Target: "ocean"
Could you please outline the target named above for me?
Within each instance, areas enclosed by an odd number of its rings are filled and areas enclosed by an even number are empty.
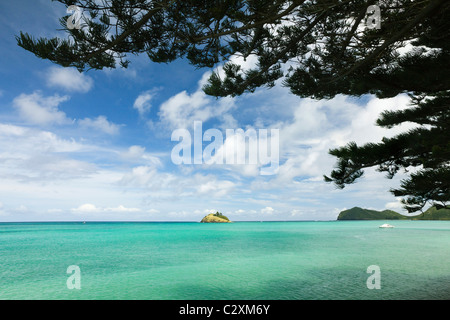
[[[90,222],[0,223],[0,300],[42,299],[49,300],[229,300],[367,300],[450,299],[450,221],[300,221],[296,222],[238,222],[223,224],[205,224],[193,222]],[[380,225],[387,222],[395,226],[390,229],[381,229]]]

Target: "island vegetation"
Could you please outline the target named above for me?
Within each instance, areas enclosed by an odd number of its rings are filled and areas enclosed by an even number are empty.
[[[375,210],[365,209],[358,207],[354,207],[354,208],[342,211],[339,214],[337,220],[450,220],[450,209],[446,209],[444,208],[438,209],[435,207],[431,207],[425,211],[420,214],[411,216],[403,215],[394,211],[390,210],[377,211]]]
[[[228,217],[219,212],[215,212],[217,213],[211,213],[204,217],[201,221],[203,223],[227,223],[231,222]]]

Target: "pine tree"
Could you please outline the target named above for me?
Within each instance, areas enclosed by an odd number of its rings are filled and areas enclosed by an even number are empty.
[[[445,207],[450,198],[450,92],[443,92],[430,97],[413,98],[415,107],[399,111],[385,111],[377,121],[378,126],[389,128],[405,122],[412,122],[418,124],[417,128],[390,138],[384,138],[381,143],[370,143],[359,147],[353,142],[344,147],[330,150],[330,153],[339,159],[336,169],[332,171],[331,177],[324,176],[326,181],[335,183],[338,187],[343,188],[346,184],[350,184],[363,175],[363,169],[377,166],[379,172],[386,172],[388,178],[392,178],[400,169],[409,170],[417,169],[401,182],[401,188],[390,190],[396,196],[403,197],[402,201],[409,212],[420,210],[430,201],[437,207]]]
[[[66,5],[76,5],[83,13],[80,28],[68,27],[69,16],[62,17],[60,23],[67,34],[66,38],[36,39],[22,31],[17,37],[18,45],[40,57],[66,67],[76,67],[80,72],[92,69],[127,67],[129,63],[126,57],[131,54],[146,54],[153,63],[170,62],[185,56],[195,68],[210,68],[224,62],[224,77],[214,72],[203,89],[206,93],[217,97],[240,95],[264,86],[272,87],[278,79],[297,96],[328,100],[338,94],[357,96],[372,94],[385,99],[405,92],[411,96],[412,108],[403,111],[382,113],[377,124],[387,128],[409,121],[417,123],[419,128],[378,143],[358,146],[354,143],[329,151],[338,158],[337,168],[325,180],[334,183],[341,188],[362,176],[364,168],[375,166],[392,177],[401,169],[418,169],[402,182],[401,188],[391,190],[394,195],[403,197],[406,208],[411,211],[419,210],[430,200],[445,206],[450,199],[448,182],[450,166],[449,145],[450,35],[450,2],[445,0],[231,0],[102,0],[56,0]],[[229,60],[234,55],[246,57],[257,56],[257,66],[247,70]],[[407,44],[410,48],[406,54],[399,53]],[[379,24],[370,25],[374,18]]]

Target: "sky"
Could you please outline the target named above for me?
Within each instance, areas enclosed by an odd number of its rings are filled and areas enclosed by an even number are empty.
[[[329,175],[337,161],[327,151],[354,141],[360,144],[380,141],[382,137],[390,137],[409,128],[407,124],[388,130],[376,126],[375,122],[381,111],[405,109],[410,101],[403,95],[381,100],[369,95],[361,97],[338,96],[329,100],[301,99],[279,83],[272,89],[261,88],[252,93],[233,98],[213,98],[203,93],[202,88],[213,69],[197,69],[182,59],[169,64],[154,64],[144,55],[127,57],[132,62],[127,69],[91,70],[83,74],[72,68],[64,68],[39,58],[19,47],[14,37],[21,31],[40,37],[66,36],[59,28],[58,19],[66,14],[66,6],[49,0],[0,1],[0,222],[17,221],[197,221],[210,212],[222,212],[233,221],[312,220],[335,220],[340,211],[356,206],[378,210],[390,209],[405,214],[400,202],[388,190],[399,186],[402,172],[391,180],[374,169],[368,169],[358,182],[341,190],[323,180],[323,175]],[[259,143],[270,142],[260,132],[277,132],[278,169],[270,174],[261,174],[264,164],[262,160],[255,164],[205,163],[175,163],[173,153],[182,140],[172,139],[174,132],[189,132],[194,141],[194,123],[201,123],[200,137],[210,129],[223,134],[223,145],[217,144],[216,155],[234,143],[239,146],[239,142],[226,135],[227,130],[255,130]],[[232,57],[233,61],[249,66],[255,61]],[[203,150],[211,143],[203,137]],[[213,70],[221,72],[221,64]]]

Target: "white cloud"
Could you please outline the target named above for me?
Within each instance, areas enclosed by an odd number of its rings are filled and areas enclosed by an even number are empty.
[[[98,116],[98,117],[94,119],[88,118],[78,120],[78,122],[82,127],[89,128],[93,128],[93,129],[101,131],[111,135],[115,135],[119,133],[121,125],[115,124],[111,122],[109,122],[105,116]]]
[[[118,184],[125,188],[139,188],[145,190],[148,194],[149,198],[161,200],[179,199],[196,199],[197,197],[213,199],[221,198],[229,195],[236,190],[238,183],[226,179],[222,179],[212,174],[208,174],[192,173],[185,175],[181,173],[172,173],[159,171],[153,166],[144,165],[135,167],[129,172],[125,173]]]
[[[192,94],[188,94],[185,90],[170,98],[161,104],[159,115],[162,123],[168,125],[170,129],[183,128],[192,128],[194,121],[200,121],[205,122],[213,118],[223,119],[220,117],[222,117],[235,107],[234,102],[232,98],[226,98],[215,100],[207,95],[200,89]],[[224,119],[227,124],[235,122],[230,115]]]
[[[76,208],[74,208],[73,207],[72,212],[82,213],[97,212],[100,210],[100,209],[95,206],[96,205],[90,204],[83,204]]]
[[[128,148],[126,152],[124,152],[122,156],[126,158],[133,159],[138,159],[142,158],[145,154],[145,147],[144,147],[137,145],[133,145]]]
[[[70,98],[69,97],[56,95],[45,97],[38,91],[31,94],[21,94],[13,100],[13,104],[16,109],[17,108],[22,119],[30,123],[39,125],[60,124],[70,123],[72,121],[66,117],[66,114],[58,109],[59,104],[66,101]]]
[[[144,210],[133,204],[142,202],[142,198],[147,189],[134,189],[131,193],[124,194],[125,188],[117,184],[128,170],[128,163],[124,163],[121,155],[124,151],[120,148],[113,147],[107,148],[93,144],[86,144],[70,139],[65,139],[52,132],[9,124],[0,124],[0,192],[4,209],[0,208],[3,219],[14,221],[25,220],[68,220],[77,218],[66,213],[96,213],[88,217],[92,219],[120,219],[120,215],[124,213],[140,215],[143,219],[147,219]],[[159,161],[156,157],[152,157],[142,148],[132,146],[127,151],[144,162],[150,164]],[[24,204],[29,210],[20,212],[14,209]],[[157,183],[164,183],[166,175],[162,174],[157,174],[161,179]],[[121,199],[122,204],[109,205],[115,199]]]
[[[398,211],[396,212],[405,210],[403,208],[404,205],[401,202],[401,198],[396,198],[396,201],[393,201],[386,203],[385,208],[391,210],[396,211]]]
[[[79,152],[86,151],[92,147],[84,145],[72,139],[64,139],[52,132],[44,130],[35,129],[8,124],[4,124],[0,123],[0,146],[2,151],[11,154],[19,154],[23,155],[28,154],[36,154],[40,153],[44,154],[52,152],[64,153],[71,152]]]
[[[191,95],[189,95],[186,91],[182,91],[169,99],[161,105],[159,114],[162,121],[168,123],[173,128],[188,128],[192,126],[194,120],[201,121],[207,121],[211,116],[211,110],[208,108],[209,100],[203,92],[198,91]]]
[[[261,208],[261,213],[266,215],[270,215],[274,213],[275,210],[271,207],[267,206],[269,207],[266,207],[262,209]]]
[[[400,95],[390,99],[379,99],[371,97],[365,105],[357,105],[347,97],[339,96],[329,100],[320,100],[302,99],[293,109],[293,116],[291,120],[281,121],[272,126],[280,128],[280,156],[285,159],[273,181],[282,184],[291,183],[295,177],[310,178],[321,178],[323,174],[328,174],[333,169],[336,159],[328,154],[329,149],[343,146],[352,141],[362,145],[369,142],[380,142],[383,137],[390,137],[411,128],[412,124],[406,124],[391,129],[387,129],[376,126],[375,121],[384,110],[396,110],[406,108],[409,102],[406,96]]]
[[[85,93],[89,91],[93,86],[93,80],[88,76],[84,74],[79,72],[75,69],[71,68],[57,67],[50,67],[45,74],[47,83],[48,86],[61,88],[67,91],[74,92],[78,92]]]
[[[139,212],[142,210],[139,208],[135,208],[133,207],[129,208],[122,205],[120,205],[116,207],[108,207],[104,208],[104,211],[119,212]]]
[[[142,209],[136,208],[128,208],[122,205],[120,205],[116,207],[97,207],[96,205],[89,203],[85,203],[87,204],[83,204],[76,208],[72,208],[71,211],[75,213],[84,213],[105,212],[140,212],[141,210]]]
[[[30,173],[26,176],[30,178],[35,178],[40,180],[73,179],[78,179],[84,176],[88,176],[92,174],[96,171],[96,166],[91,163],[63,157],[64,156],[46,155],[39,155],[41,156],[36,156],[27,160],[22,163]]]
[[[43,125],[58,124],[58,125],[74,123],[74,120],[69,119],[63,111],[59,110],[59,105],[63,102],[69,100],[69,96],[62,96],[56,95],[44,97],[39,90],[31,94],[21,94],[13,100],[13,105],[19,112],[21,118],[30,124]],[[118,134],[122,125],[115,124],[107,120],[106,116],[101,115],[95,118],[86,118],[78,120],[78,124],[82,127],[87,128],[91,128],[112,135]]]
[[[74,123],[74,120],[68,118],[64,112],[59,109],[59,105],[63,102],[69,100],[69,96],[60,96],[56,94],[52,96],[43,96],[39,90],[31,94],[21,94],[13,100],[13,105],[19,112],[21,118],[29,123],[40,125],[59,124],[67,124]],[[86,118],[78,120],[78,124],[82,127],[95,129],[106,133],[112,135],[118,134],[122,125],[116,124],[109,121],[106,116],[101,115],[95,118]]]
[[[279,149],[277,131],[275,130],[257,130],[251,127],[247,127],[246,130],[239,128],[235,129],[225,130],[225,134],[218,135],[215,142],[220,141],[214,147],[214,154],[209,154],[213,147],[207,146],[204,150],[203,160],[206,167],[211,165],[215,168],[220,168],[230,170],[237,172],[242,176],[249,177],[267,173],[275,173],[279,162],[278,152],[274,151]],[[274,171],[268,171],[269,167]],[[273,148],[274,152],[270,152]]]
[[[159,157],[150,154],[146,152],[145,153],[146,148],[138,145],[134,145],[129,147],[126,151],[120,153],[121,158],[125,159],[124,160],[136,163],[141,163],[145,164],[149,166],[162,166],[162,163]]]
[[[143,116],[150,110],[151,106],[150,101],[152,100],[153,96],[152,92],[150,91],[146,91],[142,93],[136,98],[136,99],[133,105],[133,108],[136,109],[141,117]]]
[[[260,165],[182,165],[178,167],[165,163],[163,159],[169,159],[170,150],[156,151],[141,145],[102,147],[64,138],[52,132],[0,123],[0,191],[4,205],[0,213],[19,207],[24,198],[29,212],[43,212],[68,219],[81,216],[93,219],[138,218],[155,220],[176,219],[192,220],[205,213],[198,208],[215,208],[224,214],[229,213],[243,220],[264,219],[332,219],[336,216],[335,207],[370,206],[394,207],[398,204],[388,190],[398,181],[385,179],[384,175],[369,170],[362,181],[343,190],[335,190],[331,184],[324,183],[322,176],[332,170],[336,159],[328,154],[328,150],[356,140],[359,144],[378,141],[384,136],[390,136],[404,130],[405,126],[388,130],[374,126],[374,122],[383,110],[405,108],[409,100],[403,96],[383,100],[367,97],[359,101],[340,96],[330,100],[297,99],[283,90],[257,90],[254,95],[233,99],[215,99],[206,96],[200,89],[192,93],[181,91],[160,105],[160,124],[172,128],[191,128],[196,119],[205,122],[211,120],[225,134],[224,128],[237,129],[238,119],[245,129],[280,129],[280,166],[277,174],[263,177],[259,173]],[[28,95],[22,94],[13,101],[24,120],[38,124],[59,124],[72,122],[59,107],[69,97],[43,96],[39,91]],[[109,134],[117,134],[121,126],[111,122],[104,116],[77,120],[79,127],[96,129]],[[137,98],[134,105],[140,115],[152,109],[152,92],[145,91]],[[241,139],[234,142],[226,139],[217,156],[227,148],[242,145]],[[121,204],[110,202],[120,198]]]
[[[224,181],[212,180],[207,180],[209,181],[204,181],[196,187],[196,190],[199,195],[206,195],[215,197],[219,197],[223,196],[227,194],[235,187],[235,183],[234,183],[230,181],[222,180]]]
[[[42,182],[57,181],[71,179],[78,179],[82,177],[87,177],[95,173],[98,168],[94,163],[78,159],[73,155],[89,152],[94,152],[100,149],[89,145],[84,145],[72,139],[64,139],[51,132],[28,128],[7,124],[0,124],[0,177],[3,179],[15,179],[24,182],[38,181]]]
[[[167,173],[159,173],[155,167],[151,166],[139,166],[132,169],[131,172],[126,173],[119,182],[119,184],[124,186],[139,187],[144,187],[150,190],[159,190],[176,179],[174,175]]]

